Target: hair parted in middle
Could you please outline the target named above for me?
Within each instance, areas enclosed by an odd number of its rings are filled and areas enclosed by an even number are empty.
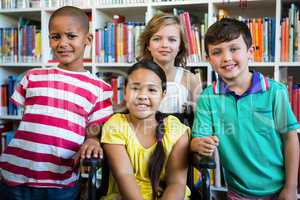
[[[127,85],[128,81],[128,77],[135,71],[139,69],[146,69],[151,71],[155,73],[161,80],[162,92],[166,91],[166,85],[167,80],[166,75],[164,71],[160,66],[150,59],[142,59],[136,63],[131,67],[128,69],[127,73],[127,77],[125,80],[125,86]]]
[[[185,67],[186,65],[187,49],[187,45],[183,30],[182,30],[180,25],[180,21],[178,17],[171,14],[165,13],[161,13],[156,15],[146,24],[144,31],[141,34],[139,40],[139,44],[140,52],[137,58],[138,60],[145,59],[153,59],[153,58],[150,51],[149,53],[148,47],[152,36],[159,31],[160,28],[170,25],[174,25],[179,27],[178,28],[180,32],[180,42],[179,51],[175,59],[174,65],[176,66]]]
[[[165,131],[164,118],[164,117],[161,113],[157,111],[155,115],[155,118],[158,123],[157,127],[156,128],[156,133],[155,135],[157,143],[156,147],[149,160],[148,167],[149,171],[149,175],[151,182],[152,189],[153,199],[157,199],[161,194],[159,193],[160,181],[160,175],[163,170],[164,165],[166,160],[166,154],[163,145],[163,139]],[[157,75],[161,80],[161,84],[162,90],[164,93],[166,91],[166,87],[167,81],[166,75],[163,69],[157,64],[153,61],[149,59],[143,59],[136,63],[130,68],[129,69],[127,73],[127,78],[125,81],[125,87],[126,87],[128,83],[128,79],[133,72],[139,69],[146,69],[151,71]],[[126,114],[128,111],[127,109]]]

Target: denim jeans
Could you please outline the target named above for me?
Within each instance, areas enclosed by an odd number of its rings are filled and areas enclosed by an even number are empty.
[[[3,183],[0,183],[0,198],[4,200],[77,200],[80,192],[80,187],[78,183],[76,186],[65,188],[40,188],[24,186],[20,186],[12,187],[7,185]]]

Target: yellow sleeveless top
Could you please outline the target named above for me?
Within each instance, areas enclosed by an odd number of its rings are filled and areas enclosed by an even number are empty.
[[[148,162],[157,144],[155,144],[148,148],[144,148],[139,142],[133,130],[127,120],[125,114],[115,114],[107,121],[103,127],[101,142],[109,144],[120,144],[125,146],[135,174],[135,178],[137,183],[140,188],[141,193],[144,200],[152,200],[152,190],[150,178],[148,174]],[[181,136],[187,131],[190,133],[189,127],[186,126],[179,121],[175,116],[169,116],[164,119],[165,129],[166,131],[162,140],[165,152],[166,152],[166,160],[168,160],[173,147]],[[115,200],[120,198],[120,194],[118,190],[117,184],[110,172],[109,182],[109,186],[107,195],[101,199],[108,200]],[[165,170],[166,166],[164,166],[160,178],[161,181],[166,179],[165,175]],[[190,194],[190,191],[188,187],[186,187],[186,200]]]

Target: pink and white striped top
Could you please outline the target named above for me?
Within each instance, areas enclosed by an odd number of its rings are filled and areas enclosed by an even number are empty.
[[[14,138],[10,143],[0,158],[0,165],[1,175],[5,182],[10,185],[18,185],[23,184],[35,187],[65,187],[75,185],[78,178],[78,169],[74,169],[74,163],[72,158],[79,149],[85,138],[87,125],[95,123],[103,123],[110,117],[113,111],[111,101],[112,91],[110,85],[93,76],[90,72],[78,72],[68,71],[58,68],[49,68],[45,69],[32,69],[27,72],[13,94],[12,99],[16,104],[25,106],[24,114]]]

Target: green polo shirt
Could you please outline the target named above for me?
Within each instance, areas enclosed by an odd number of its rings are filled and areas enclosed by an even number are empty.
[[[229,188],[244,196],[253,197],[265,196],[279,192],[283,188],[285,176],[283,143],[281,134],[285,134],[300,127],[291,109],[288,99],[286,87],[282,84],[267,78],[258,72],[254,72],[252,78],[252,85],[242,96],[238,96],[229,90],[226,84],[221,80],[217,81],[203,91],[198,100],[192,132],[192,137],[204,137],[214,135],[218,137],[220,142],[218,148],[221,162],[225,170],[225,174]]]

